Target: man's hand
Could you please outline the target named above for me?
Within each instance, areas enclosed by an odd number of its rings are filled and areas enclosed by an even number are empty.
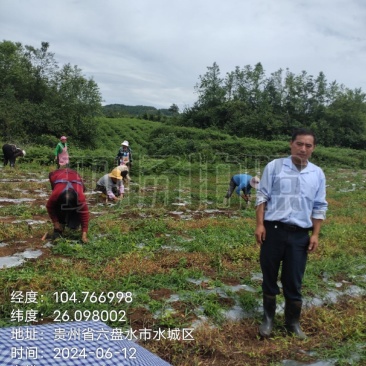
[[[310,236],[309,244],[308,248],[308,252],[315,252],[316,248],[317,249],[319,242],[318,235],[313,234],[313,235]]]
[[[256,242],[260,245],[262,245],[264,240],[265,240],[266,236],[266,230],[263,224],[260,224],[256,226],[256,230],[255,232]]]
[[[84,243],[88,242],[87,236],[87,232],[83,232],[82,235],[82,242]]]

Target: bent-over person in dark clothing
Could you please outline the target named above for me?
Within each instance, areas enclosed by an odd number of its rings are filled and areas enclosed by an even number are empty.
[[[82,179],[76,171],[68,168],[64,169],[59,169],[50,173],[49,178],[52,189],[52,193],[47,203],[46,208],[54,226],[54,231],[53,238],[55,239],[61,235],[65,226],[69,227],[71,229],[77,229],[81,224],[82,232],[82,241],[87,243],[87,237],[89,217],[89,212],[84,193],[85,187]]]
[[[16,145],[12,144],[4,144],[2,147],[4,158],[4,165],[5,167],[8,163],[10,163],[10,167],[14,167],[15,166],[15,162],[17,157],[23,157],[27,154],[26,153],[25,151],[21,149],[16,147]]]

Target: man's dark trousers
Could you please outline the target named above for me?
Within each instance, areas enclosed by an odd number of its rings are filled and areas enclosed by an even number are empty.
[[[262,289],[264,294],[271,295],[278,295],[280,292],[277,282],[280,266],[282,261],[281,280],[284,296],[287,300],[294,301],[301,301],[301,287],[307,260],[307,251],[309,243],[309,230],[298,228],[294,226],[286,226],[280,223],[272,221],[265,221],[264,223],[266,230],[266,238],[261,246],[260,257],[260,263],[263,275]]]

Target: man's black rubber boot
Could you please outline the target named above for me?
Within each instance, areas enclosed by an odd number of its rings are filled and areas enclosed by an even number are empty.
[[[259,332],[262,337],[269,337],[271,334],[273,328],[276,309],[276,296],[271,295],[263,294],[263,307],[264,311],[263,316],[263,321],[261,325],[259,327]]]
[[[292,301],[286,300],[285,305],[285,326],[289,334],[290,334],[294,335],[300,339],[305,339],[306,337],[305,333],[302,330],[299,322],[301,313],[302,303],[301,301]]]

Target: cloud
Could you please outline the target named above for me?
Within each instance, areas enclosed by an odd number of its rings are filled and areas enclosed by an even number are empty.
[[[329,81],[335,80],[350,88],[366,88],[366,77],[363,69],[366,54],[365,33],[366,5],[360,0],[279,0],[275,2],[268,0],[190,0],[181,1],[153,0],[78,0],[14,0],[0,2],[0,33],[4,39],[40,47],[42,41],[50,42],[50,50],[61,65],[67,63],[79,66],[87,77],[92,77],[98,84],[106,104],[118,103],[132,105],[152,105],[158,108],[167,108],[174,103],[182,108],[193,104],[198,98],[193,89],[199,78],[215,62],[219,65],[222,76],[236,68],[261,62],[268,76],[279,69],[287,69],[296,74],[304,70],[315,77],[322,70]]]

